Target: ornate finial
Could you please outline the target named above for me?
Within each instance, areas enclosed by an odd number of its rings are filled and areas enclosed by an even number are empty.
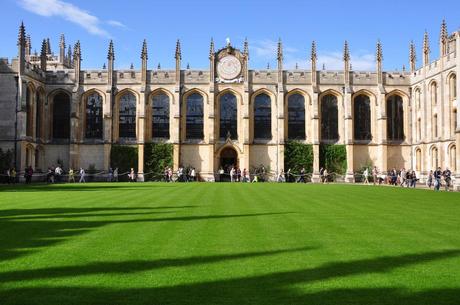
[[[382,62],[383,58],[382,47],[382,45],[379,39],[376,46],[376,58],[377,62]]]
[[[74,59],[77,58],[81,58],[81,48],[79,40],[75,43],[74,50]]]
[[[179,60],[183,59],[181,57],[181,49],[180,40],[178,39],[176,43],[175,58],[176,60],[180,59]]]
[[[344,47],[343,59],[344,61],[348,61],[350,60],[350,56],[348,43],[347,40],[345,40]]]
[[[409,57],[410,62],[416,62],[416,50],[415,45],[413,41],[411,41],[410,46],[410,53]]]
[[[267,70],[271,69],[270,68],[270,63],[268,61],[267,66]]]
[[[405,64],[403,64],[402,69],[403,73],[404,72],[406,71],[406,67]]]
[[[46,39],[43,39],[42,43],[40,56],[43,57],[45,57],[46,59],[47,51],[47,43]]]
[[[104,61],[102,68],[103,69],[105,70],[106,68],[106,63]]]
[[[226,45],[227,49],[229,47],[231,47],[231,42],[229,37],[227,37],[226,40]]]
[[[444,18],[442,21],[440,35],[441,43],[443,43],[443,44],[447,42],[448,36],[447,26]]]
[[[114,52],[114,47],[113,42],[114,41],[110,40],[108,52],[107,59],[109,59],[110,61],[110,59],[114,60],[115,59]]]
[[[326,67],[324,62],[322,65],[322,70],[326,70]]]
[[[157,68],[159,71],[161,68],[161,66],[159,62]]]
[[[46,43],[46,50],[47,54],[52,54],[51,49],[51,45],[50,40],[51,39],[47,38]]]
[[[248,43],[247,36],[244,41],[243,52],[243,53],[247,58],[248,60],[249,58],[249,52]]]
[[[72,49],[71,44],[68,45],[67,54],[68,60],[70,60],[72,56]]]
[[[19,28],[18,40],[17,44],[20,45],[25,45],[25,27],[22,21],[21,24]]]
[[[298,68],[298,63],[296,62],[295,67],[296,71]]]
[[[311,52],[311,59],[312,61],[316,61],[317,59],[316,44],[316,42],[314,41],[312,41]]]
[[[60,39],[60,48],[65,48],[65,38],[64,34],[61,34]]]
[[[426,54],[430,53],[429,37],[427,32],[426,30],[424,34],[423,45],[423,53]]]
[[[188,62],[186,68],[188,71],[190,68],[190,66]]]
[[[209,55],[209,59],[212,59],[213,58],[215,53],[214,44],[213,38],[211,38],[210,47]]]
[[[144,39],[142,47],[141,55],[141,59],[145,59],[146,60],[148,59],[148,55],[147,44],[146,39]]]
[[[279,61],[283,60],[283,51],[281,38],[280,37],[278,42],[277,49],[277,60]]]
[[[134,68],[134,67],[133,63],[131,63],[130,68],[132,71]]]

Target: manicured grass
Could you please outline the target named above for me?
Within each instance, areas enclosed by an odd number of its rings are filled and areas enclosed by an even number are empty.
[[[214,304],[369,304],[439,305],[460,303],[460,194],[396,188],[349,185],[249,184],[209,183],[171,184],[154,183],[136,184],[103,184],[0,187],[0,304],[82,305],[87,304]]]

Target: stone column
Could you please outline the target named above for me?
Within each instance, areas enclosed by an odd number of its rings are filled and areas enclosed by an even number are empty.
[[[138,106],[137,117],[138,115],[137,122],[138,122],[137,127],[137,131],[138,153],[138,163],[137,180],[143,183],[144,179],[144,143],[145,143],[144,139],[145,129],[144,131],[145,123],[145,107],[147,94],[146,94],[145,90],[140,93],[140,100]]]
[[[68,163],[69,168],[80,168],[79,139],[79,109],[80,91],[78,86],[77,90],[72,93],[71,104],[70,132],[70,136],[69,159],[69,165]],[[61,166],[65,166],[62,163]]]
[[[387,123],[386,108],[385,93],[379,93],[377,97],[378,105],[377,123],[378,127],[378,155],[381,157],[377,160],[376,165],[378,169],[381,173],[387,173]]]
[[[319,174],[320,166],[320,137],[319,130],[320,132],[319,123],[319,98],[317,93],[313,91],[312,96],[312,133],[313,155],[313,167],[312,182],[316,183],[320,183],[320,172]]]
[[[344,96],[344,109],[345,113],[344,120],[344,130],[345,136],[344,134],[346,148],[347,160],[347,167],[345,179],[345,182],[352,183],[354,182],[354,170],[353,172],[354,167],[353,160],[354,162],[353,151],[353,122],[351,112],[351,93],[345,91]]]

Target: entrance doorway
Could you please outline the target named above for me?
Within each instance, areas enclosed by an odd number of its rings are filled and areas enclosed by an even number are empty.
[[[220,167],[218,167],[223,169],[225,173],[220,179],[222,181],[230,181],[230,176],[229,176],[231,168],[233,167],[237,168],[238,166],[238,155],[236,151],[236,150],[231,147],[227,147],[222,150],[220,154]]]

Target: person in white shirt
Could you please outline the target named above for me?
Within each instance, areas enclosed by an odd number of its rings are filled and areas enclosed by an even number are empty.
[[[234,181],[235,170],[233,166],[230,171],[230,174],[231,182],[235,182]]]
[[[369,184],[369,180],[368,179],[369,173],[368,168],[366,168],[363,173],[364,181],[363,179],[363,184]]]
[[[196,173],[195,168],[192,168],[191,170],[190,177],[191,175],[191,179],[193,182],[196,181]]]
[[[79,183],[86,182],[85,179],[85,170],[82,168],[80,168],[80,176]]]

